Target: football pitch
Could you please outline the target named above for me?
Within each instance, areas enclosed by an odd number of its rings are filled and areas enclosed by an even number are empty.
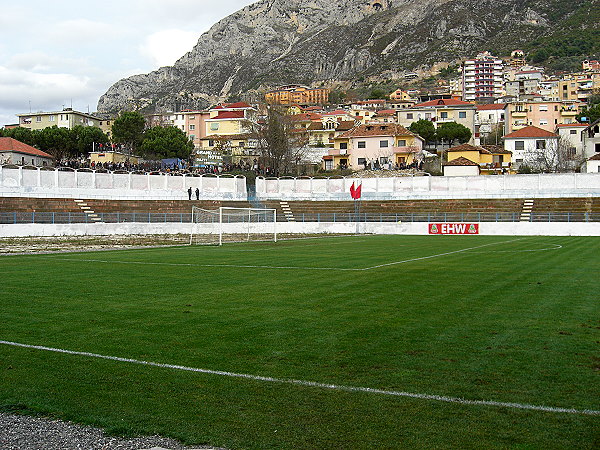
[[[348,236],[261,243],[227,244],[221,247],[195,246],[0,257],[0,410],[39,414],[99,426],[115,434],[157,434],[177,438],[188,444],[206,444],[231,448],[598,448],[600,444],[600,292],[597,273],[600,262],[600,237],[436,236]]]

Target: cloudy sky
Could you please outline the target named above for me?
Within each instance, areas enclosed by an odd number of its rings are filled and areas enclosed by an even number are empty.
[[[113,83],[126,76],[149,72],[161,66],[170,65],[192,48],[201,34],[209,29],[213,23],[257,0],[106,0],[99,2],[64,0],[52,3],[45,0],[30,0],[26,2],[5,2],[0,15],[0,126],[17,122],[16,113],[57,110],[72,106],[75,110],[95,112],[99,98]]]

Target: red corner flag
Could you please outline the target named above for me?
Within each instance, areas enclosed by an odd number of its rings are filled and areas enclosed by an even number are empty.
[[[361,192],[362,184],[359,184],[356,188],[353,182],[350,188],[351,197],[356,200],[360,199],[361,195]]]

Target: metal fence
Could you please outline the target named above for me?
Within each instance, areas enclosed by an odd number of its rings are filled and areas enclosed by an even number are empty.
[[[388,223],[399,222],[518,222],[522,221],[539,222],[600,222],[600,213],[576,212],[562,212],[532,213],[529,218],[522,218],[520,212],[485,212],[469,213],[447,212],[413,213],[351,213],[329,212],[327,213],[306,213],[294,214],[295,222],[384,222]],[[101,222],[108,223],[190,223],[192,218],[190,213],[124,212],[102,213],[95,213],[95,220],[83,212],[0,212],[0,224],[69,224]],[[277,218],[281,223],[288,220],[280,214]],[[213,221],[218,221],[218,216],[214,216]]]

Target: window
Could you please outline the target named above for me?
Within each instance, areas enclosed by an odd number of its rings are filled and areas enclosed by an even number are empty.
[[[598,152],[596,153],[600,152],[600,143],[595,143],[595,152]]]
[[[49,121],[54,122],[56,120],[56,116],[54,115],[50,115],[49,117]]]
[[[401,147],[406,146],[406,140],[398,140],[398,146]]]
[[[388,147],[388,141],[386,140],[381,140],[379,144],[380,149],[381,148],[385,148]]]
[[[540,119],[539,121],[539,125],[547,125],[548,123],[549,122],[545,119]]]
[[[219,130],[219,123],[214,123],[214,122],[210,124],[210,130]]]
[[[380,164],[382,164],[383,165],[388,163],[388,158],[386,157],[380,157]]]
[[[407,113],[407,120],[412,120],[413,118],[413,113]]]
[[[366,166],[366,159],[364,158],[358,158],[358,162],[357,160],[359,166]]]
[[[462,118],[463,119],[467,117],[466,112],[464,111],[460,111],[459,114],[459,118]],[[492,118],[491,116],[490,119]]]
[[[240,141],[238,145],[238,147],[243,148],[245,147],[245,145],[244,141]]]
[[[209,147],[213,147],[215,145],[214,140],[213,141],[212,139],[208,141],[208,145]]]
[[[342,149],[346,149],[348,148],[348,144],[345,142],[341,142],[340,145],[340,147],[338,148]]]
[[[194,124],[190,124],[189,126],[189,130],[191,131],[195,130],[195,126]]]
[[[441,112],[440,114],[440,118],[443,119],[447,119],[448,117],[448,113],[446,112]]]
[[[195,116],[189,116],[189,120],[195,120]]]
[[[36,122],[40,122],[42,121],[42,117],[40,116],[36,116]]]
[[[570,134],[573,135],[577,134],[577,130],[570,130]]]
[[[366,148],[366,141],[358,141],[357,144],[357,148]]]
[[[524,150],[524,141],[515,141],[515,150]]]
[[[548,111],[548,105],[540,105],[539,107],[539,111],[542,112]]]
[[[536,140],[536,149],[545,149],[546,147],[546,141],[544,140]]]

